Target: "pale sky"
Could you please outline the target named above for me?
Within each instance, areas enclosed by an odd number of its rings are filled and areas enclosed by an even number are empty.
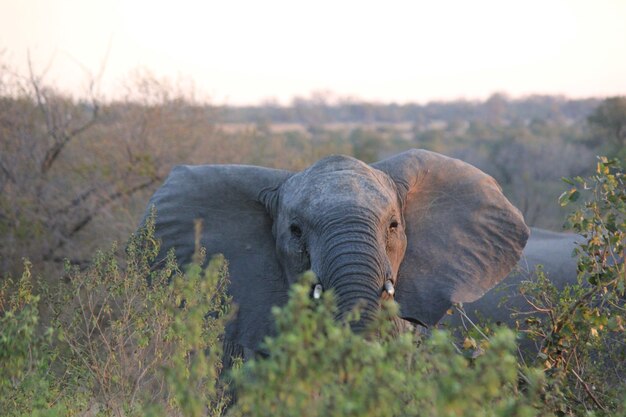
[[[106,60],[100,88],[107,98],[121,95],[132,71],[145,68],[157,76],[194,85],[199,95],[217,104],[254,104],[272,98],[287,104],[294,95],[307,96],[313,91],[330,90],[338,95],[385,102],[421,102],[461,98],[482,100],[494,92],[506,92],[514,97],[530,94],[562,94],[572,97],[626,95],[626,0],[442,0],[414,1],[317,0],[313,1],[279,0],[162,1],[152,0],[0,0],[0,59],[22,69],[26,67],[28,50],[36,69],[50,68],[45,79],[76,95],[85,87],[85,69],[95,74]]]

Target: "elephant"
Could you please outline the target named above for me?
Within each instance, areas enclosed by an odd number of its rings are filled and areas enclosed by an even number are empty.
[[[361,309],[360,319],[350,324],[355,331],[362,331],[372,320],[383,299],[393,297],[399,305],[401,318],[415,324],[433,327],[454,303],[475,301],[505,277],[518,262],[530,232],[521,214],[506,198],[493,178],[467,163],[429,151],[413,149],[369,165],[349,156],[336,155],[325,157],[301,172],[242,165],[203,165],[174,167],[165,182],[150,199],[144,221],[152,206],[156,207],[155,236],[163,242],[157,259],[162,259],[170,248],[174,248],[178,263],[183,264],[190,262],[195,246],[193,229],[194,219],[202,219],[201,243],[208,255],[222,253],[229,263],[230,284],[229,291],[238,312],[226,327],[225,342],[235,355],[262,352],[262,340],[274,331],[271,307],[286,304],[290,286],[308,269],[319,278],[311,293],[317,298],[322,291],[334,290],[337,306],[337,319],[341,320],[358,304]]]

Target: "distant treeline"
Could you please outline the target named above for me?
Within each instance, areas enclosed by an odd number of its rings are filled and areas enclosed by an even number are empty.
[[[580,99],[570,99],[560,96],[535,95],[522,98],[512,99],[503,94],[494,94],[484,101],[473,101],[461,100],[446,102],[432,102],[422,105],[414,103],[398,104],[371,103],[353,100],[332,100],[320,95],[309,98],[295,98],[289,106],[282,106],[271,102],[256,106],[224,106],[219,108],[218,114],[221,122],[230,123],[293,123],[312,126],[330,123],[413,123],[420,126],[436,121],[451,123],[462,121],[479,121],[487,123],[512,123],[521,121],[546,120],[564,122],[572,122],[584,120],[602,101],[596,98]]]
[[[587,175],[596,155],[624,157],[626,145],[626,97],[571,99],[560,96],[530,96],[522,98],[510,98],[503,94],[495,94],[483,101],[434,102],[426,104],[382,104],[335,99],[328,95],[318,94],[306,99],[297,97],[287,106],[269,103],[253,107],[213,107],[217,123],[216,131],[223,139],[223,144],[247,142],[240,149],[253,149],[246,158],[247,163],[290,169],[301,169],[319,158],[332,153],[350,154],[366,162],[373,162],[410,148],[420,148],[438,152],[467,161],[493,176],[500,184],[508,198],[522,211],[528,224],[557,230],[561,229],[566,214],[555,201],[567,186],[560,178]]]

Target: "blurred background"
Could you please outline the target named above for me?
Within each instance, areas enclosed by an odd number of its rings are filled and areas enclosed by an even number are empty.
[[[86,265],[95,249],[108,247],[114,239],[122,244],[136,227],[147,200],[174,164],[239,163],[298,170],[329,154],[349,154],[370,163],[410,148],[425,148],[468,161],[495,177],[530,225],[561,231],[565,216],[556,199],[568,187],[560,178],[590,174],[597,154],[623,158],[626,154],[626,2],[618,0],[505,2],[501,1],[376,2],[362,1],[182,1],[0,0],[0,267],[2,276],[19,274],[23,257],[28,257],[40,273],[56,276],[66,258],[79,265]]]

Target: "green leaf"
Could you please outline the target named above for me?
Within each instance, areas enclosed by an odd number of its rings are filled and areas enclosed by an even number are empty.
[[[571,202],[573,202],[577,201],[580,196],[580,192],[576,188],[572,188],[572,189],[563,193],[559,196],[559,202],[561,206],[565,206]]]

